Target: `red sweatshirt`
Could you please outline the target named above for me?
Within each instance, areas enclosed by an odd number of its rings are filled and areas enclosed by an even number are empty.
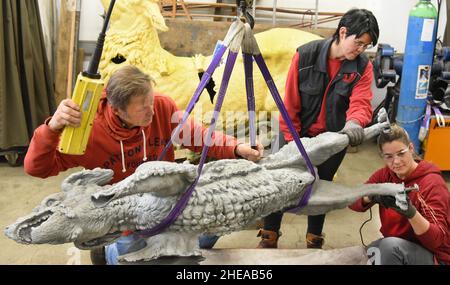
[[[115,183],[131,175],[139,165],[143,163],[146,156],[148,161],[157,160],[171,136],[172,132],[176,127],[182,115],[171,98],[158,94],[154,94],[154,115],[151,124],[147,127],[137,127],[130,129],[123,128],[118,117],[113,113],[104,93],[101,99],[89,141],[84,155],[73,155],[61,154],[57,149],[60,133],[51,130],[46,123],[38,127],[35,131],[24,162],[24,169],[30,175],[44,178],[55,175],[72,167],[82,166],[87,169],[92,169],[98,167],[111,169],[115,172],[111,183]],[[209,150],[208,156],[218,158],[235,158],[234,150],[237,143],[235,138],[217,132],[213,134],[213,143]],[[199,153],[202,149],[202,138],[206,137],[207,129],[189,120],[179,136],[182,141],[186,140],[185,147]],[[168,161],[174,161],[174,150],[171,146],[163,160]],[[123,146],[123,152],[121,148],[121,142]]]
[[[446,264],[450,264],[450,244],[449,237],[450,217],[449,213],[450,205],[450,194],[438,168],[435,165],[425,161],[421,161],[411,175],[404,180],[402,180],[394,173],[386,167],[375,172],[366,183],[404,183],[408,187],[418,183],[419,188],[419,192],[410,192],[408,195],[412,203],[423,217],[430,222],[430,226],[428,230],[421,235],[416,235],[407,218],[392,209],[388,209],[380,206],[379,211],[381,226],[380,230],[384,237],[397,237],[420,244],[429,250],[434,253],[436,259]],[[349,207],[355,211],[362,212],[370,208],[374,204],[363,205],[362,197]]]
[[[346,120],[357,120],[363,127],[371,121],[372,115],[372,109],[371,102],[373,95],[371,89],[371,85],[373,78],[372,68],[372,63],[369,61],[361,78],[354,87],[350,96],[350,101],[349,108],[346,113]],[[298,69],[299,53],[297,52],[293,57],[288,74],[285,87],[285,91],[284,104],[292,121],[297,133],[301,131],[301,122],[298,114],[301,109],[301,101],[298,87],[299,79]],[[325,102],[326,96],[323,96],[323,100],[321,106],[321,110],[317,119],[310,127],[308,133],[311,136],[315,136],[326,131],[326,117]],[[327,69],[330,80],[330,84],[338,72],[343,62],[336,59],[328,59],[327,65]],[[280,114],[279,119],[280,125],[280,129],[283,133],[287,141],[293,140],[292,136],[289,131],[286,123]],[[328,92],[329,84],[325,90],[325,94]]]

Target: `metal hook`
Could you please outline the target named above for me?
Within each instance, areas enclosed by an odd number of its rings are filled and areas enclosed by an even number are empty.
[[[236,0],[236,4],[240,13],[240,16],[244,16],[246,23],[248,23],[252,29],[253,29],[255,22],[253,17],[247,10],[247,6],[251,6],[253,1],[251,0]]]
[[[418,192],[420,189],[418,185],[419,184],[415,184],[412,186],[408,187],[404,187],[404,192],[405,194],[411,192],[411,191]],[[403,184],[404,186],[404,183]]]
[[[246,22],[250,25],[251,29],[253,29],[255,24],[255,22],[253,17],[247,10],[244,16],[246,20]]]
[[[389,116],[385,108],[383,107],[378,111],[377,118],[378,123],[387,123],[385,127],[383,127],[382,132],[386,134],[390,133],[391,131],[391,127],[390,123]]]

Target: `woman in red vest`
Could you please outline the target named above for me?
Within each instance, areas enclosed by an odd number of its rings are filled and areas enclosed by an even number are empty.
[[[350,145],[355,146],[363,142],[363,128],[372,120],[372,111],[371,100],[373,95],[371,89],[373,78],[372,64],[364,54],[366,49],[377,44],[379,33],[378,23],[374,15],[370,11],[363,9],[352,9],[343,15],[333,36],[327,39],[313,41],[299,47],[293,58],[286,81],[284,104],[296,130],[301,137],[313,137],[328,131],[348,134]],[[262,240],[257,247],[261,248],[276,248],[283,214],[276,212],[264,218],[264,227],[258,233]],[[308,224],[306,238],[306,247],[311,248],[322,248],[324,241],[324,235],[322,231],[325,220],[325,215],[308,216]],[[346,149],[332,157],[317,167],[319,179],[331,181],[344,158]],[[294,140],[285,121],[280,116],[281,144]]]

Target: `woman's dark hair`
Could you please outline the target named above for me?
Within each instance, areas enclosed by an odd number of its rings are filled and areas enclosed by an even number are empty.
[[[407,132],[401,127],[398,125],[394,124],[390,126],[390,131],[386,132],[381,132],[381,133],[378,138],[377,143],[380,153],[382,152],[382,146],[387,143],[390,143],[394,141],[398,141],[402,143],[407,146],[409,146],[411,142],[411,141]],[[416,160],[420,160],[420,157],[414,152],[412,157]]]
[[[373,46],[377,45],[379,34],[379,29],[377,21],[374,15],[369,11],[365,9],[352,9],[347,12],[343,15],[335,32],[333,36],[337,43],[339,43],[339,31],[341,27],[346,27],[347,30],[346,37],[348,37],[355,34],[357,39],[367,32],[371,36]]]

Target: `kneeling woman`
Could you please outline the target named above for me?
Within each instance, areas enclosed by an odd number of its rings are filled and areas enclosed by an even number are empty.
[[[450,223],[449,212],[450,196],[445,182],[439,170],[434,164],[417,159],[413,145],[404,129],[398,126],[392,126],[390,133],[382,133],[378,140],[378,146],[386,166],[373,174],[366,183],[404,183],[405,187],[410,187],[417,183],[419,191],[413,191],[408,193],[406,210],[402,210],[396,203],[396,199],[391,196],[383,196],[363,197],[349,207],[354,210],[361,212],[365,211],[377,203],[379,204],[379,212],[381,223],[381,232],[384,237],[371,243],[368,248],[379,248],[370,251],[381,256],[375,256],[374,260],[382,264],[450,264],[450,253],[449,230]]]

